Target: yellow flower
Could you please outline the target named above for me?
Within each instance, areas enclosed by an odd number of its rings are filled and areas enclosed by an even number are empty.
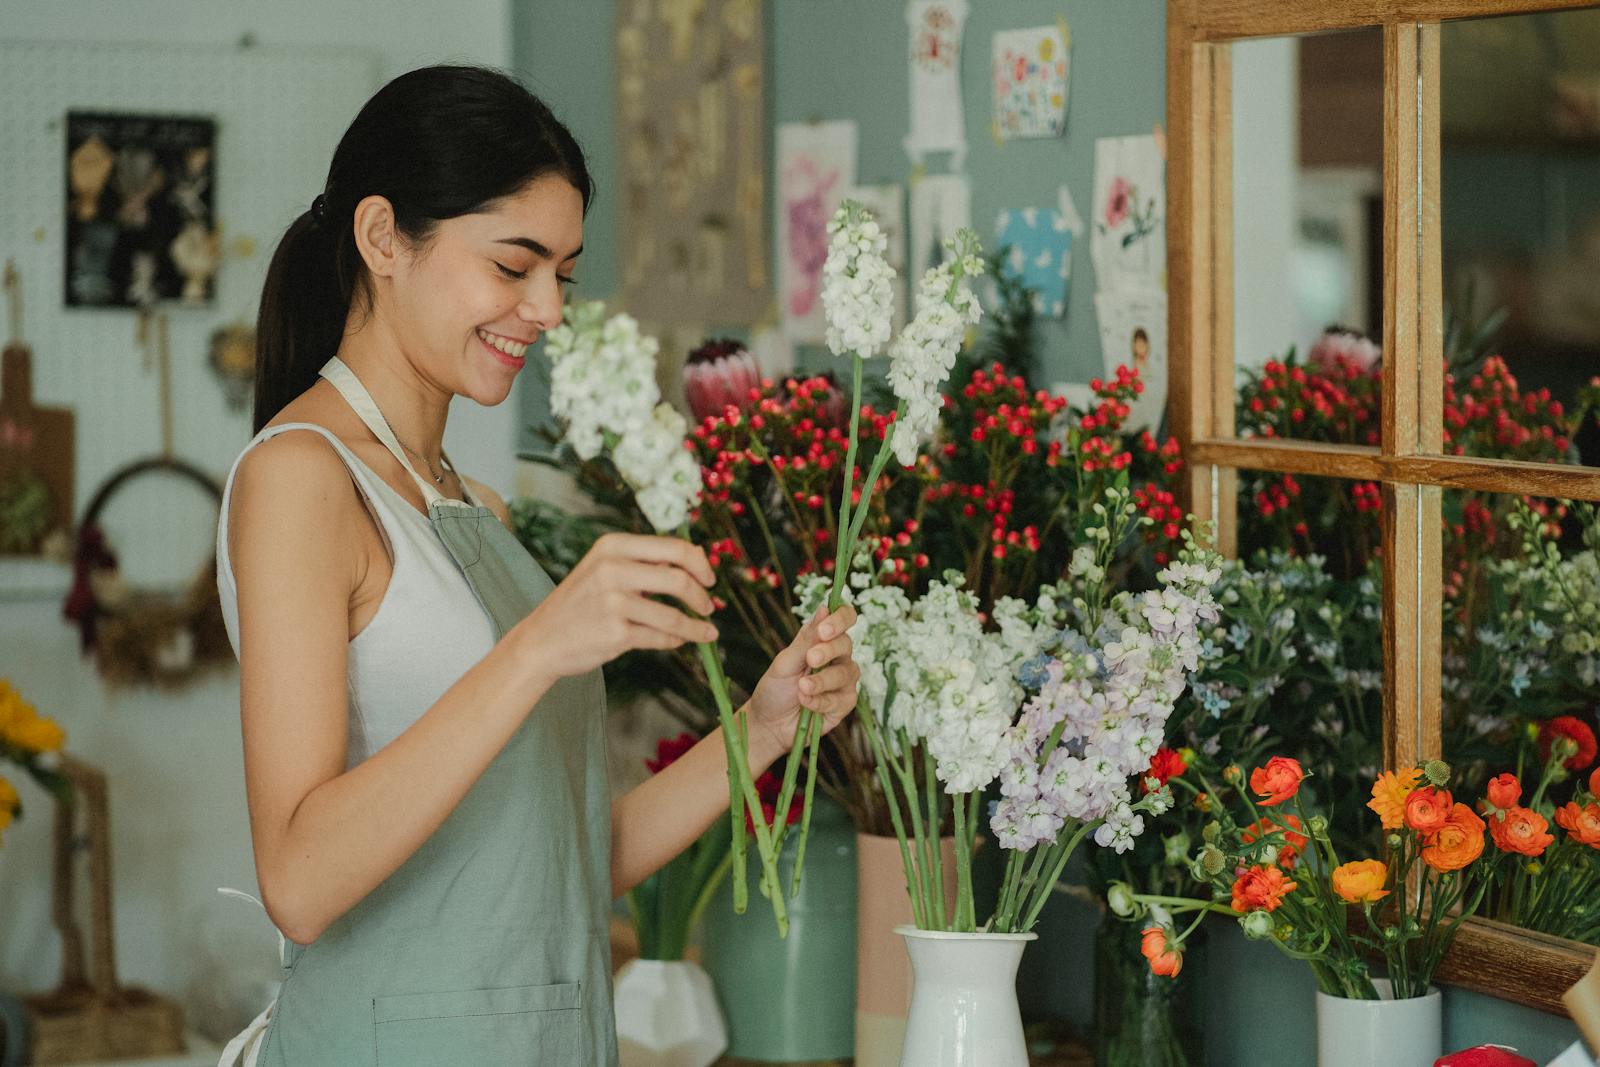
[[[1405,807],[1407,797],[1415,790],[1421,779],[1421,771],[1415,767],[1400,772],[1386,771],[1379,775],[1372,788],[1372,798],[1366,806],[1378,814],[1385,829],[1398,829],[1405,825]]]
[[[59,750],[64,742],[64,732],[59,724],[46,717],[34,716],[13,725],[9,733],[9,739],[20,748],[35,753],[49,752]]]
[[[9,682],[0,679],[0,742],[7,742],[28,752],[41,753],[60,749],[65,740],[62,728],[50,718],[39,715],[33,705],[26,701]]]
[[[19,797],[15,788],[4,777],[0,777],[0,835],[12,821],[19,803]]]
[[[1385,864],[1379,860],[1368,859],[1342,864],[1331,873],[1332,886],[1339,897],[1348,903],[1359,903],[1376,901],[1387,895],[1389,890],[1383,888],[1388,872]]]

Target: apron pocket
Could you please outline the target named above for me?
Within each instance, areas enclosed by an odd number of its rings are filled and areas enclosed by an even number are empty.
[[[582,1063],[582,1025],[580,983],[559,984],[374,997],[375,1051],[379,1067],[404,1067],[426,1064],[496,1065],[517,1063],[561,1065]]]

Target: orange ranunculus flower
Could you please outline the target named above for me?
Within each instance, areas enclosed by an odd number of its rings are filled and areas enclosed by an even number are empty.
[[[1232,888],[1232,910],[1243,913],[1258,910],[1272,911],[1279,907],[1284,897],[1297,888],[1297,883],[1288,879],[1279,867],[1262,865],[1249,868],[1239,874]]]
[[[1389,894],[1389,890],[1384,888],[1388,875],[1388,869],[1385,863],[1374,858],[1346,863],[1334,869],[1331,877],[1333,889],[1339,897],[1349,903],[1374,902]]]
[[[1449,791],[1427,786],[1413,791],[1405,800],[1405,824],[1423,835],[1431,834],[1443,827],[1449,816],[1454,802]]]
[[[1575,802],[1570,802],[1555,811],[1555,822],[1569,833],[1572,839],[1596,849],[1600,849],[1600,802],[1593,802],[1581,807]]]
[[[1519,802],[1523,787],[1515,775],[1508,773],[1503,773],[1491,779],[1487,786],[1486,795],[1488,803],[1492,808],[1504,811],[1515,807]]]
[[[1455,871],[1466,867],[1483,853],[1485,824],[1466,804],[1456,802],[1442,827],[1426,838],[1421,856],[1424,862],[1437,871]]]
[[[1264,817],[1255,824],[1242,830],[1241,841],[1247,845],[1262,837],[1274,836],[1279,848],[1277,863],[1287,870],[1292,870],[1308,839],[1304,834],[1298,832],[1302,827],[1297,815],[1289,814],[1276,821],[1271,818]]]
[[[1366,806],[1380,816],[1384,830],[1398,829],[1405,824],[1406,801],[1421,779],[1421,769],[1413,767],[1402,771],[1386,771],[1379,775],[1372,788],[1372,798]]]
[[[1274,755],[1265,766],[1252,771],[1250,777],[1250,787],[1258,796],[1258,802],[1263,806],[1274,806],[1282,803],[1295,795],[1304,776],[1304,772],[1298,760]]]
[[[1495,844],[1501,851],[1535,857],[1541,855],[1555,840],[1548,831],[1548,821],[1541,815],[1526,807],[1512,806],[1503,812],[1493,816],[1488,820],[1490,834]]]
[[[1180,946],[1169,943],[1167,930],[1160,926],[1152,926],[1142,930],[1141,952],[1148,961],[1151,969],[1154,974],[1166,977],[1176,977],[1181,970],[1183,959],[1183,954]]]

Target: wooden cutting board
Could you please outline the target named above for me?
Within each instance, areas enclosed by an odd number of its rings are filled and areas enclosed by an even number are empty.
[[[73,520],[75,417],[69,408],[38,408],[33,404],[31,373],[31,352],[26,345],[14,341],[0,353],[0,484],[4,484],[17,472],[30,468],[43,479],[51,495],[52,511],[50,529],[71,533]],[[39,554],[36,547],[30,554]]]

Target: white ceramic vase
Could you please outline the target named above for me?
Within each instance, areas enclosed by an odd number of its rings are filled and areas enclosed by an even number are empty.
[[[1442,996],[1435,988],[1422,997],[1394,1000],[1389,980],[1373,979],[1380,997],[1379,1001],[1342,998],[1317,992],[1318,1067],[1370,1067],[1377,1063],[1389,1067],[1430,1067],[1442,1053]]]
[[[709,1067],[727,1048],[727,1033],[712,983],[706,973],[696,962],[635,959],[626,964],[615,977],[613,994],[621,1067]]]
[[[1037,934],[957,933],[920,930],[910,925],[895,928],[905,938],[912,965],[913,980],[912,997],[900,1067],[1027,1067],[1028,1058],[1016,992],[1016,977],[1023,950]]]

